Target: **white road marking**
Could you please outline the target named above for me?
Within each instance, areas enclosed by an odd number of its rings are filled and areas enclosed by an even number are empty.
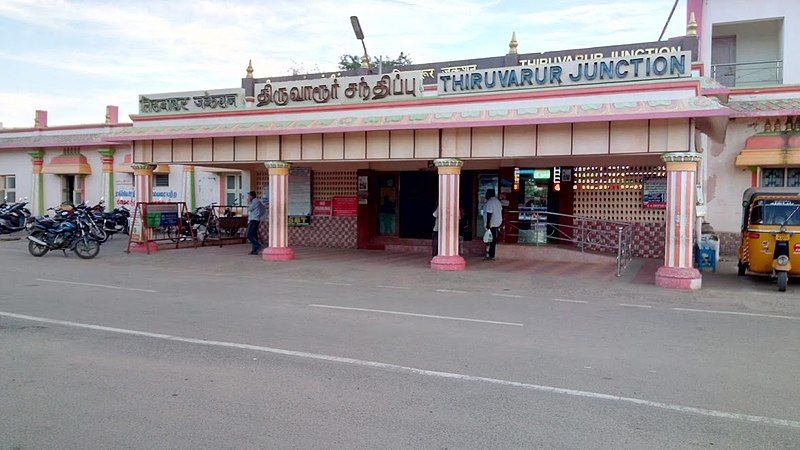
[[[466,294],[469,292],[465,291],[448,289],[437,289],[434,291],[444,293],[451,293]]]
[[[522,327],[523,323],[516,323],[467,318],[423,314],[404,312],[382,310],[362,308],[340,306],[317,304],[309,304],[310,307],[333,309],[357,311],[378,313],[387,314],[409,316],[440,319],[447,320],[463,321],[504,325],[517,326]]]
[[[393,372],[470,382],[483,383],[563,395],[625,403],[682,413],[746,422],[800,429],[800,421],[716,410],[614,395],[566,388],[526,383],[501,379],[423,369],[387,363],[299,351],[281,349],[240,343],[199,339],[156,333],[51,319],[0,311],[0,316],[43,323],[150,338],[207,346],[242,349],[293,357],[309,359],[363,367]]]
[[[653,307],[649,305],[631,304],[621,303],[618,305],[623,307],[642,308],[651,308]]]
[[[496,293],[492,293],[491,296],[510,298],[522,298],[524,297],[520,295],[508,294]]]
[[[410,289],[412,288],[404,286],[384,285],[378,285],[379,288],[392,289],[398,289],[405,290]]]
[[[674,308],[672,309],[677,311],[692,312],[700,312],[716,314],[736,315],[757,317],[776,318],[794,320],[800,320],[800,316],[793,316],[779,315],[769,314],[751,313],[730,311],[708,310],[699,309],[683,308]]]
[[[86,286],[113,289],[134,291],[151,293],[155,293],[158,291],[148,289],[130,288],[118,286],[99,284],[76,282],[60,280],[44,279],[37,278],[36,281],[40,281],[54,283],[60,283],[65,284]]]
[[[352,286],[352,284],[351,283],[337,282],[325,282],[323,283],[327,285],[342,286]]]
[[[582,304],[586,304],[589,302],[580,300],[562,299],[554,298],[553,301],[559,302],[572,303]]]

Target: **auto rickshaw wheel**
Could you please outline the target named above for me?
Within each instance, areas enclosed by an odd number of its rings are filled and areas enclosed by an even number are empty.
[[[738,276],[744,276],[746,275],[747,265],[742,263],[743,262],[739,262],[738,265],[738,273],[737,271]]]
[[[784,271],[781,271],[777,273],[777,280],[778,290],[781,292],[785,292],[787,288],[788,280],[788,272]]]

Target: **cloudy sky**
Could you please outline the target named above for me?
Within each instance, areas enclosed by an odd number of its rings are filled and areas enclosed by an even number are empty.
[[[188,0],[132,1],[0,0],[0,121],[6,127],[33,126],[34,109],[48,109],[50,125],[103,122],[105,104],[120,105],[121,120],[136,112],[138,93],[148,93],[238,87],[250,58],[257,76],[283,75],[292,67],[314,70],[334,70],[340,54],[361,52],[360,44],[353,35],[348,16],[359,15],[370,54],[396,55],[403,50],[417,62],[500,55],[505,54],[512,30],[517,32],[520,53],[650,41],[656,40],[673,4],[673,0],[448,0],[312,0],[208,1]],[[685,0],[680,1],[665,38],[685,33]]]

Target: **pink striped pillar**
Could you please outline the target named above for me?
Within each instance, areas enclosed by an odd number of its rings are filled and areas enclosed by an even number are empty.
[[[269,171],[269,222],[268,245],[262,253],[262,259],[272,261],[286,261],[294,259],[294,251],[288,247],[288,184],[290,164],[282,161],[270,161],[265,164]]]
[[[135,199],[136,203],[148,203],[152,201],[153,172],[156,167],[156,164],[142,163],[132,163],[131,167],[134,173],[134,183]],[[157,244],[153,242],[149,242],[150,237],[150,229],[143,226],[141,238],[143,242],[139,243],[132,242],[130,248],[130,252],[151,253],[157,251]],[[146,207],[143,206],[139,213],[138,219],[143,225],[145,222]]]
[[[438,169],[439,194],[438,199],[438,255],[431,260],[431,268],[435,270],[445,270],[452,271],[463,270],[467,267],[464,258],[459,255],[459,208],[460,174],[463,163],[460,159],[447,158],[433,160]]]
[[[664,266],[660,267],[656,273],[656,284],[661,287],[677,289],[697,289],[701,287],[702,278],[700,272],[693,267],[694,235],[694,227],[696,220],[696,171],[700,156],[695,153],[667,153],[661,156],[666,163],[667,175],[667,196],[665,258]]]

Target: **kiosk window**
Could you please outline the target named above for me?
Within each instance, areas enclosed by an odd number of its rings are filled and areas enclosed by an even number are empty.
[[[761,187],[784,187],[784,169],[768,168],[763,168],[761,171]]]

